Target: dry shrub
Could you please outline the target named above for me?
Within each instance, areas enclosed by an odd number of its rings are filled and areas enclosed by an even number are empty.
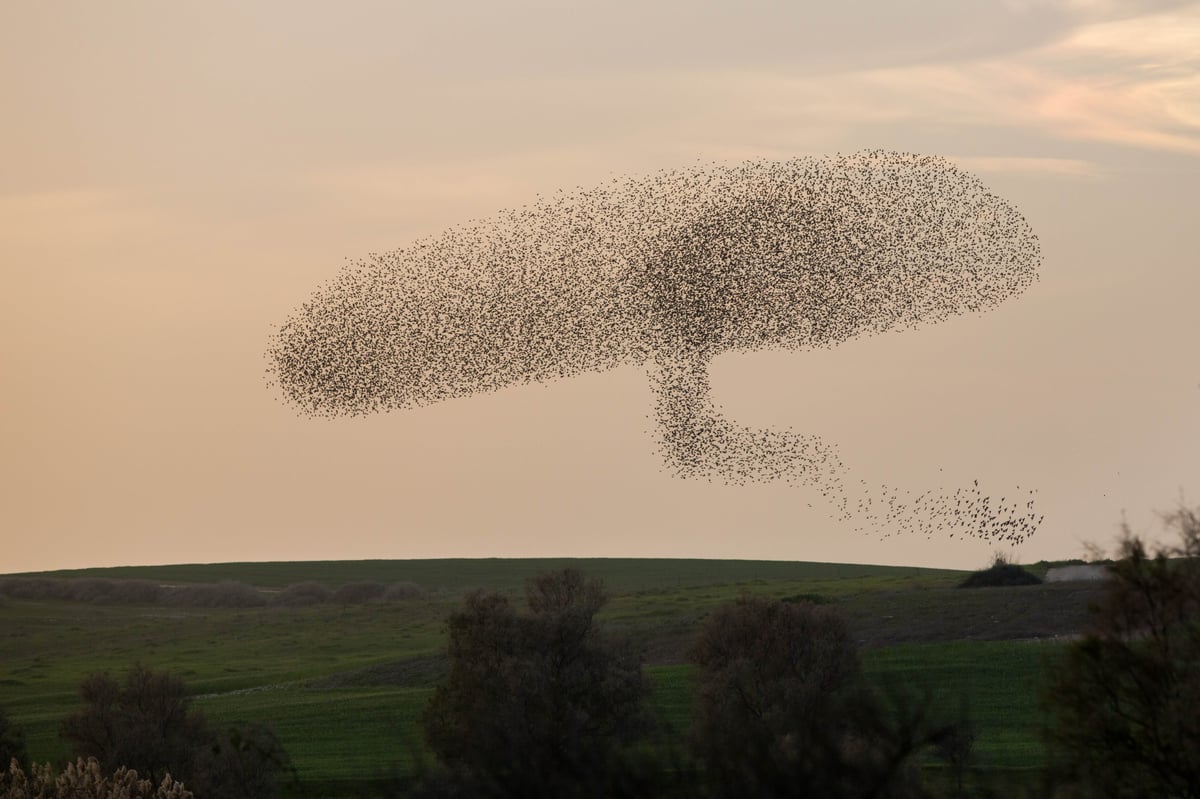
[[[66,590],[65,599],[73,601],[97,604],[111,604],[111,597],[116,593],[116,587],[114,581],[101,578],[79,578],[63,581],[63,586]]]
[[[84,578],[68,581],[71,585],[70,599],[96,604],[155,604],[161,596],[163,589],[157,584],[142,580],[112,580],[97,578]]]
[[[202,584],[174,587],[166,590],[163,595],[163,604],[181,607],[256,607],[265,605],[267,601],[261,592],[252,586],[234,581],[222,581],[215,584]]]
[[[31,578],[12,577],[0,579],[0,594],[16,599],[40,600],[64,598],[56,594],[62,589],[56,589],[56,584],[62,582],[43,578]]]
[[[354,582],[339,586],[333,593],[333,600],[342,604],[362,604],[382,599],[388,587],[378,582]]]
[[[382,597],[383,601],[401,601],[423,597],[426,593],[425,589],[413,582],[397,582],[388,586]]]
[[[332,597],[333,593],[328,587],[316,582],[307,581],[290,585],[271,598],[271,604],[276,606],[293,607],[301,607],[325,603]]]
[[[50,764],[34,765],[27,775],[14,758],[6,773],[0,773],[0,799],[193,799],[193,793],[168,775],[155,787],[150,780],[140,778],[136,771],[121,767],[110,775],[104,774],[96,758],[83,759],[79,758],[55,777]]]
[[[157,584],[142,580],[113,580],[101,578],[78,578],[66,579],[17,577],[0,580],[0,593],[15,598],[35,600],[51,600],[85,602],[95,604],[153,604],[159,600],[162,590]]]
[[[144,580],[123,580],[115,582],[111,601],[122,604],[155,604],[160,601],[165,589],[159,584]]]

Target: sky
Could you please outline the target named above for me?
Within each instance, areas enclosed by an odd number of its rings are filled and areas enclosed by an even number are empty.
[[[655,453],[652,395],[644,369],[629,367],[360,418],[308,419],[283,402],[263,377],[270,335],[346,263],[567,189],[684,166],[884,149],[944,155],[1022,211],[1042,245],[1041,277],[1027,292],[987,313],[815,350],[722,355],[712,367],[713,393],[731,420],[821,435],[861,479],[921,489],[979,482],[995,494],[1034,488],[1043,526],[1009,556],[1025,562],[1082,556],[1088,542],[1111,546],[1123,522],[1151,540],[1164,536],[1157,513],[1200,502],[1200,313],[1200,3],[1105,0],[862,0],[817,4],[757,0],[365,2],[74,2],[0,5],[0,539],[0,573],[107,565],[309,559],[568,556],[712,557],[984,567],[997,550],[984,540],[858,535],[808,490],[772,484],[741,487],[672,477]]]

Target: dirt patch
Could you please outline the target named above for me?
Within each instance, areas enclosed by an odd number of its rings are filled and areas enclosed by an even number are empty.
[[[866,647],[885,646],[902,643],[926,643],[957,640],[1010,640],[1070,636],[1086,631],[1089,619],[1089,604],[1101,596],[1103,585],[1094,582],[1045,584],[1039,586],[1003,587],[966,591],[953,588],[918,591],[874,592],[851,597],[835,605],[846,618],[859,645]]]
[[[449,661],[445,655],[439,654],[411,658],[340,672],[307,682],[307,687],[315,689],[337,689],[380,686],[423,687],[432,685],[439,681],[448,671]]]
[[[1045,582],[1084,582],[1105,580],[1108,576],[1108,571],[1106,567],[1101,565],[1073,565],[1064,567],[1050,568],[1044,578]]]

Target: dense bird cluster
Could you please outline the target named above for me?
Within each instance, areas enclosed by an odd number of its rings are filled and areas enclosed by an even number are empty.
[[[779,480],[819,489],[840,516],[885,535],[907,529],[931,534],[944,531],[1018,543],[1038,527],[1031,499],[994,502],[977,487],[917,494],[852,481],[833,447],[813,435],[741,427],[726,420],[710,400],[708,365],[720,353],[768,348],[829,347],[862,335],[912,327],[990,308],[1025,289],[1036,277],[1040,256],[1037,239],[1019,212],[942,157],[871,151],[851,155],[702,166],[613,181],[593,189],[560,194],[353,264],[300,308],[280,329],[269,348],[271,380],[306,414],[339,416],[418,406],[529,382],[543,382],[624,365],[647,365],[651,371],[662,457],[675,474],[738,483]]]

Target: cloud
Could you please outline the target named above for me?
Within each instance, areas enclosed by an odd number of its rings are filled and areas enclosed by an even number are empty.
[[[1127,18],[1086,26],[1063,40],[1036,53],[1018,80],[1035,92],[1029,107],[1031,120],[1061,135],[1200,155],[1200,3],[1149,16]]]
[[[697,78],[714,94],[722,96],[724,117],[755,118],[756,131],[780,131],[782,152],[815,138],[835,142],[858,136],[862,132],[942,131],[947,138],[969,128],[972,144],[1001,152],[1012,147],[1002,137],[1005,131],[1023,131],[1063,142],[1096,141],[1124,146],[1200,155],[1200,5],[1192,4],[1145,16],[1111,17],[1121,11],[1109,2],[1094,9],[1100,21],[1081,24],[1054,41],[1020,53],[955,62],[936,62],[852,71],[820,76],[773,71],[754,74],[725,71]],[[1062,158],[983,163],[985,168],[1049,172],[1066,176],[1096,176],[1095,169],[1078,160]]]

